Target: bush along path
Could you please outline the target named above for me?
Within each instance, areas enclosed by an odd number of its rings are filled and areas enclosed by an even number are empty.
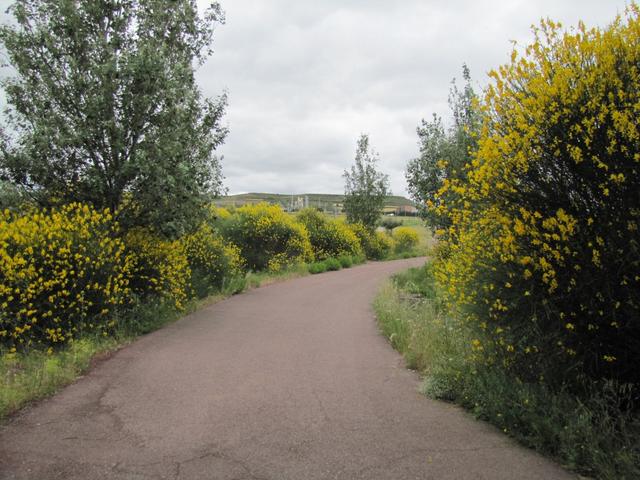
[[[368,264],[322,275],[309,276],[256,289],[206,307],[123,348],[84,377],[55,396],[17,414],[0,427],[0,478],[123,479],[127,478],[308,479],[332,478],[545,479],[573,478],[558,467],[529,450],[516,446],[509,438],[447,404],[429,400],[417,392],[418,380],[378,332],[370,304],[382,281],[396,271],[421,264],[424,258]]]

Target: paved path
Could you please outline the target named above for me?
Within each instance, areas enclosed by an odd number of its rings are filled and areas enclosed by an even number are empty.
[[[540,456],[520,447],[489,426],[475,420],[454,406],[429,400],[417,393],[418,377],[404,368],[402,360],[377,331],[370,305],[380,283],[393,272],[422,262],[418,259],[372,264],[267,286],[207,307],[126,347],[58,395],[22,412],[0,428],[0,479],[207,479],[234,480],[379,479],[391,480],[414,479],[557,479],[574,478]]]

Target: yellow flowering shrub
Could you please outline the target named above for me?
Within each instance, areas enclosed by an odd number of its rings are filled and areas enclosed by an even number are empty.
[[[242,274],[243,262],[239,247],[227,242],[207,223],[203,223],[194,233],[185,236],[180,239],[191,270],[191,283],[197,296],[203,297],[223,287],[225,281]]]
[[[248,268],[255,271],[265,270],[278,271],[291,264],[310,261],[313,259],[313,251],[306,228],[284,212],[280,206],[263,203],[253,205],[246,205],[239,208],[228,218],[221,220],[220,226],[222,234],[226,239],[240,248],[241,254]]]
[[[222,220],[227,219],[231,216],[231,214],[229,210],[223,207],[218,207],[212,204],[209,208],[209,213],[211,217],[213,220],[220,219]]]
[[[393,239],[395,242],[395,250],[398,252],[408,251],[414,248],[418,245],[419,241],[419,237],[417,232],[413,228],[401,226],[396,228],[392,232]]]
[[[640,23],[638,6],[632,5],[606,29],[588,29],[582,24],[568,33],[553,21],[543,21],[535,31],[536,40],[522,52],[514,50],[510,62],[491,74],[493,81],[487,91],[483,106],[484,121],[476,153],[464,177],[444,181],[432,208],[449,220],[449,226],[437,232],[441,242],[435,273],[452,306],[460,310],[491,345],[475,345],[474,349],[494,352],[498,360],[524,378],[534,379],[554,371],[559,382],[586,376],[638,383],[640,352],[640,195],[640,70]]]
[[[128,304],[131,299],[131,278],[133,271],[133,259],[127,255],[124,243],[118,238],[118,225],[108,211],[100,212],[82,204],[71,204],[58,209],[34,211],[21,215],[0,211],[0,344],[10,349],[32,346],[49,346],[70,341],[84,331],[107,332],[115,326],[111,314],[119,306]]]
[[[190,287],[191,271],[186,253],[183,245],[179,240],[169,241],[158,237],[146,229],[138,228],[128,231],[124,238],[128,254],[133,260],[133,277],[131,283],[131,290],[142,300],[154,294],[170,301],[179,311],[185,307],[185,302],[191,293]]]
[[[352,256],[358,256],[363,254],[359,239],[351,229],[342,222],[330,219],[324,214],[315,209],[307,208],[298,213],[297,220],[304,225],[309,233],[310,240],[316,260],[323,260],[329,257],[337,257],[345,255]]]

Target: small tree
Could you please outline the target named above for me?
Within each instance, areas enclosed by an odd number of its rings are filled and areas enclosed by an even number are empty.
[[[454,119],[450,129],[445,129],[441,118],[434,114],[431,122],[423,119],[417,130],[419,140],[420,156],[408,162],[406,176],[408,188],[411,197],[419,206],[420,215],[433,229],[449,225],[446,217],[437,213],[435,207],[441,202],[449,200],[455,193],[449,191],[449,197],[444,198],[435,194],[441,189],[445,180],[464,178],[466,169],[477,146],[477,137],[480,127],[480,115],[476,106],[476,95],[472,87],[470,73],[467,66],[463,65],[464,88],[459,90],[454,79],[449,96],[449,105]]]
[[[200,17],[195,0],[162,1],[158,0],[17,0],[10,9],[15,18],[15,24],[0,27],[0,40],[17,75],[2,82],[11,108],[9,118],[13,135],[4,142],[0,158],[0,175],[21,188],[43,206],[78,201],[119,212],[119,219],[123,224],[151,226],[167,234],[179,233],[197,220],[200,203],[207,194],[218,194],[221,190],[220,164],[213,152],[224,140],[227,131],[220,124],[226,104],[225,94],[216,99],[203,98],[194,80],[194,62],[204,60],[210,53],[214,25],[225,20],[216,2]]]
[[[376,170],[376,162],[380,156],[370,148],[368,135],[362,133],[357,144],[355,162],[350,171],[345,170],[343,176],[345,180],[345,188],[344,209],[349,223],[361,223],[369,229],[374,229],[382,212],[385,199],[390,193],[388,176]]]

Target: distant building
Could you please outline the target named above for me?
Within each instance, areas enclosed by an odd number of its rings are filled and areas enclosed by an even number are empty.
[[[395,215],[400,216],[415,216],[418,214],[418,210],[415,206],[409,205],[401,205],[403,206],[396,207],[395,210]]]

